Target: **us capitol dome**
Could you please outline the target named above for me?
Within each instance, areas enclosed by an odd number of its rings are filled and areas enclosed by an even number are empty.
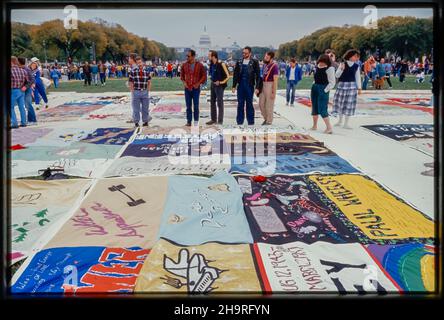
[[[201,35],[199,39],[199,42],[198,47],[196,51],[198,56],[203,57],[207,55],[209,50],[212,48],[211,44],[211,40],[209,35],[207,32],[206,26],[204,26],[204,31]]]

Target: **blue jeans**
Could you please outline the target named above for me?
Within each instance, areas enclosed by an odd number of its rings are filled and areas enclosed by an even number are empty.
[[[140,114],[142,114],[142,120],[143,124],[148,122],[149,114],[149,94],[147,90],[134,90],[132,93],[132,98],[131,100],[133,112],[133,121],[138,124],[140,120]]]
[[[34,91],[34,95],[35,103],[38,104],[40,103],[40,96],[41,96],[44,102],[48,104],[48,100],[46,94],[45,88],[42,82],[37,82],[36,80]]]
[[[245,118],[245,114],[244,110],[246,104],[246,113],[247,121],[249,125],[254,125],[254,113],[253,100],[254,88],[247,84],[242,83],[238,86],[237,95],[238,102],[237,117],[236,121],[238,125],[243,125]]]
[[[55,89],[56,88],[58,88],[58,84],[59,80],[58,77],[54,77],[52,78],[53,80]]]
[[[195,122],[199,121],[199,106],[200,88],[196,89],[193,88],[192,90],[185,89],[186,114],[187,118],[187,123],[191,123],[194,115],[194,120]],[[193,104],[193,109],[192,107]]]
[[[297,83],[295,80],[289,80],[287,81],[286,90],[286,102],[291,104],[292,105],[294,104],[295,96],[295,87]]]
[[[28,122],[37,122],[35,111],[32,104],[32,90],[33,89],[29,88],[25,91],[25,106],[28,113]]]
[[[11,127],[16,127],[19,125],[18,124],[15,111],[15,105],[18,105],[19,110],[20,114],[21,125],[26,125],[27,123],[26,118],[25,101],[24,96],[25,98],[25,94],[21,89],[13,88],[15,89],[11,89]]]
[[[106,74],[104,73],[100,73],[100,78],[101,84],[104,84],[106,81]]]
[[[329,117],[328,112],[329,92],[325,93],[324,89],[325,89],[327,85],[317,84],[316,83],[312,85],[311,91],[312,113],[310,113],[314,116],[319,115],[323,118]]]
[[[370,79],[368,75],[366,74],[364,77],[363,83],[362,86],[362,90],[366,90],[367,88],[368,83],[369,79]]]
[[[92,73],[92,82],[93,84],[98,85],[99,79],[99,74],[97,73]]]

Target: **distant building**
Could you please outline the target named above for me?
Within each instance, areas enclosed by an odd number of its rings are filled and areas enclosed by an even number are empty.
[[[196,52],[198,57],[204,57],[208,55],[208,51],[212,49],[210,36],[208,34],[206,28],[206,26],[204,26],[204,32],[200,37],[198,47],[196,48]]]
[[[176,47],[174,48],[179,55],[185,54],[188,50],[192,49],[196,51],[197,57],[202,58],[206,58],[210,50],[214,50],[220,53],[226,53],[222,56],[227,56],[234,51],[241,49],[235,40],[232,45],[226,47],[222,47],[218,45],[213,46],[205,25],[203,32],[199,38],[198,45],[193,45],[190,47]]]

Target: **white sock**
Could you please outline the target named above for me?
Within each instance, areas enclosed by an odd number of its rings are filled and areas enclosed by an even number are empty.
[[[350,116],[345,116],[344,128],[351,128],[348,123],[349,123]]]
[[[342,124],[343,116],[341,113],[339,116],[339,119],[337,123],[336,122],[336,126],[340,126]]]

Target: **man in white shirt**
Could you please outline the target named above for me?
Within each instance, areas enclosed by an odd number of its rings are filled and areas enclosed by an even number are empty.
[[[297,63],[296,59],[292,58],[289,65],[287,66],[286,71],[286,78],[287,82],[286,91],[286,105],[294,106],[295,94],[295,87],[297,84],[302,78],[302,69]]]

